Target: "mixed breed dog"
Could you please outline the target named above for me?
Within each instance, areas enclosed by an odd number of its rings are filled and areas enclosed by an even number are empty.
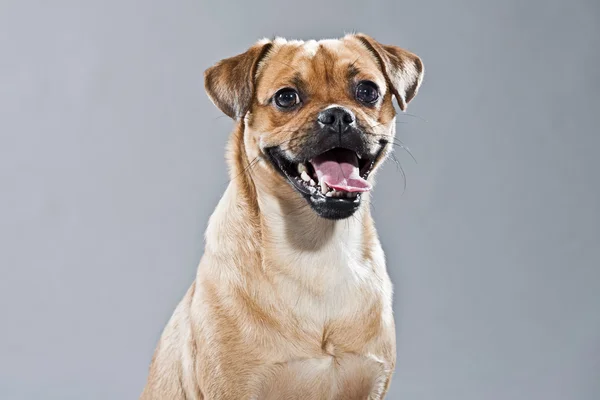
[[[205,72],[205,89],[213,103],[236,123],[227,148],[230,182],[207,225],[205,250],[195,280],[169,320],[155,351],[141,400],[243,399],[270,400],[292,399],[317,400],[383,399],[388,389],[396,360],[394,319],[392,313],[392,287],[370,211],[369,203],[374,174],[391,150],[395,134],[394,96],[402,111],[415,96],[423,79],[424,67],[419,57],[399,47],[381,44],[365,34],[350,34],[340,39],[315,41],[261,40],[244,53],[218,62]]]

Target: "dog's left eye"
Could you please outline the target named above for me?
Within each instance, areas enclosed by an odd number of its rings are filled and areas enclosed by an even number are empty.
[[[280,90],[275,94],[274,99],[276,105],[280,108],[284,109],[288,109],[293,107],[300,103],[300,99],[298,93],[293,89],[289,88],[285,88]]]
[[[379,92],[378,88],[376,84],[370,81],[363,81],[357,84],[356,91],[356,98],[360,101],[366,104],[373,104],[378,100],[379,96]]]

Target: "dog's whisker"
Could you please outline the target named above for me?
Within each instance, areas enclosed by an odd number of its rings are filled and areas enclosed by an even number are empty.
[[[412,159],[417,165],[418,163],[416,159],[409,148],[402,144],[393,142],[392,145],[397,147],[405,151]]]
[[[212,118],[212,120],[217,120],[225,118],[230,118],[229,116],[225,115],[222,115]]]
[[[380,123],[370,126],[372,125],[367,126],[371,129],[373,129],[377,127],[382,126],[389,124],[389,122],[387,123]],[[410,122],[406,121],[395,121],[394,124],[396,125],[403,124],[407,124]]]
[[[369,201],[370,208],[371,206],[376,213],[376,208],[373,201],[370,201],[370,203]]]
[[[364,219],[359,219],[357,215],[353,214],[351,217],[360,224],[362,225],[363,229],[367,230],[366,229],[366,227]],[[348,231],[349,229],[349,223],[348,225]]]
[[[411,117],[419,119],[424,122],[427,123],[429,121],[424,118],[417,115],[405,112],[404,112],[400,115],[405,115]]]
[[[249,173],[253,167],[257,164],[259,160],[259,156],[256,156],[253,160],[249,162],[247,166],[239,173],[230,180],[230,182],[237,179],[238,178],[242,175],[246,173]]]
[[[405,172],[396,156],[392,152],[391,156],[394,162],[396,163],[397,169],[401,174],[403,178],[403,191],[401,195],[403,195],[406,189],[407,185],[407,181]]]
[[[418,162],[409,147],[405,145],[402,141],[393,135],[379,134],[371,133],[367,133],[377,138],[385,139],[387,141],[392,145],[397,147],[407,152],[414,162],[418,164]]]

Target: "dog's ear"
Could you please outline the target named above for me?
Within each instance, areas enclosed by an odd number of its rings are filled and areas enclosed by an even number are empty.
[[[220,110],[233,119],[243,118],[250,107],[254,94],[254,83],[259,62],[264,58],[272,47],[272,43],[268,41],[261,41],[243,53],[233,57],[222,60],[206,70],[204,74],[205,89],[210,99]]]
[[[424,67],[420,58],[416,55],[408,51],[395,46],[381,44],[369,36],[362,34],[356,34],[355,37],[372,53],[379,63],[386,77],[390,89],[396,98],[400,109],[404,111],[407,105],[416,95],[423,79],[424,73]]]

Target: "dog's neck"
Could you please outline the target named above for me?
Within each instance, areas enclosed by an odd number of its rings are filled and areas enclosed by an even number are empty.
[[[209,223],[207,231],[206,251],[224,257],[235,255],[239,257],[260,258],[259,263],[267,273],[277,273],[292,274],[309,284],[315,280],[322,281],[330,273],[332,278],[340,275],[340,269],[361,264],[365,258],[370,258],[372,249],[379,247],[369,210],[368,195],[364,198],[360,209],[350,218],[336,221],[320,218],[310,207],[307,202],[288,185],[275,192],[267,190],[252,177],[253,163],[262,161],[249,160],[244,149],[243,138],[243,127],[240,123],[230,139],[229,150],[230,183]],[[352,267],[352,273],[361,273]]]

